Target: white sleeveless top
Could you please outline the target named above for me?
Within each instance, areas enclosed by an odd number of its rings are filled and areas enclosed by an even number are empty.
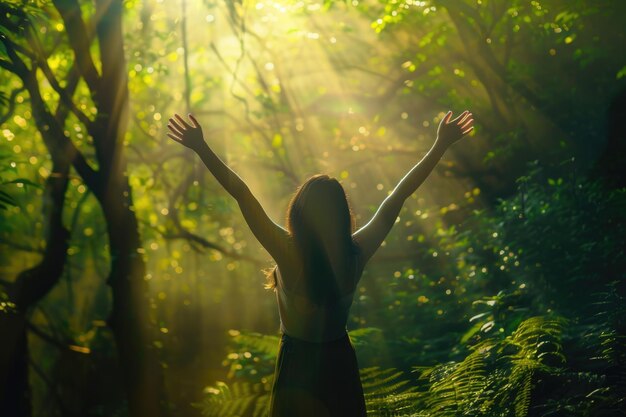
[[[295,338],[311,342],[324,342],[338,339],[345,335],[349,311],[353,301],[355,289],[331,303],[323,304],[316,304],[304,295],[285,288],[278,266],[276,270],[276,294],[280,319],[280,328],[281,332]],[[356,289],[357,280],[355,277],[353,285]]]

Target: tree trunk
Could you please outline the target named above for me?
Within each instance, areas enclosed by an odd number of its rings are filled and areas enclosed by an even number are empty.
[[[167,415],[167,403],[164,389],[162,368],[159,362],[151,331],[153,327],[150,322],[148,287],[145,280],[145,263],[143,259],[137,221],[131,205],[130,192],[125,176],[123,188],[113,187],[116,191],[109,190],[103,207],[107,223],[112,264],[107,284],[112,288],[113,306],[108,322],[113,332],[115,338],[129,401],[130,416],[158,416]]]
[[[626,187],[626,164],[624,160],[626,156],[626,125],[624,122],[626,119],[626,88],[618,93],[612,101],[608,110],[608,118],[607,141],[606,146],[601,156],[595,164],[592,175],[603,179],[606,185],[612,188],[621,188]]]
[[[108,321],[116,341],[121,366],[123,370],[131,417],[156,417],[168,415],[162,371],[153,342],[149,312],[148,287],[145,279],[145,265],[137,221],[132,204],[131,190],[128,181],[123,153],[123,140],[126,129],[128,105],[128,88],[123,44],[122,17],[122,1],[96,0],[97,13],[101,16],[96,28],[99,41],[102,70],[99,88],[96,95],[98,114],[92,133],[99,163],[102,188],[97,193],[107,224],[111,261],[111,268],[107,283],[112,289],[113,307]]]
[[[0,408],[6,417],[26,417],[31,416],[30,391],[28,380],[28,358],[25,315],[20,313],[0,313],[0,331],[4,340],[0,346]]]
[[[69,160],[61,160],[54,163],[53,171],[46,181],[44,196],[44,221],[46,228],[46,246],[43,258],[36,266],[20,273],[14,282],[6,288],[10,303],[14,304],[13,311],[0,313],[0,330],[3,340],[0,344],[0,408],[3,416],[27,417],[31,415],[30,388],[28,378],[28,365],[29,357],[27,339],[27,324],[30,311],[58,282],[62,274],[67,254],[69,232],[62,226],[62,214],[68,181]]]

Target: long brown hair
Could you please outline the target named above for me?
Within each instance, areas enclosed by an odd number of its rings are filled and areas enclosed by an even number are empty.
[[[313,302],[322,303],[334,299],[341,295],[341,286],[330,262],[328,251],[328,241],[336,242],[339,253],[345,260],[343,270],[354,276],[354,257],[359,251],[352,237],[355,227],[354,218],[344,190],[340,183],[335,179],[320,173],[311,177],[300,186],[287,207],[286,226],[291,237],[303,269],[298,277],[292,278],[297,281],[287,284],[305,292]],[[268,276],[271,289],[276,286],[275,267]]]

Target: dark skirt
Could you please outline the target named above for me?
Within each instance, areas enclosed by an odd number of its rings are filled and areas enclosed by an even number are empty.
[[[315,343],[292,338],[284,334],[281,339],[280,348],[276,364],[275,377],[272,393],[270,409],[270,417],[361,417],[366,416],[365,404],[355,352],[347,334],[342,338],[329,342]]]

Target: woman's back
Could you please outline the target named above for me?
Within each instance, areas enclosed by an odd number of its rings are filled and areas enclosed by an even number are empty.
[[[308,274],[302,264],[294,267],[293,262],[284,262],[273,270],[276,283],[275,290],[281,321],[281,331],[282,335],[272,392],[270,416],[275,417],[365,417],[366,413],[363,391],[360,382],[358,367],[354,350],[347,333],[346,326],[350,309],[361,272],[358,255],[349,253],[342,256],[336,252],[334,259],[317,259],[318,262],[325,262],[332,274],[332,278],[321,283],[335,283],[323,299],[314,300],[316,294],[311,294],[311,286],[306,282],[320,277]]]
[[[301,276],[289,276],[286,280],[278,266],[274,270],[276,285],[275,289],[281,324],[281,332],[302,340],[314,342],[319,342],[335,340],[345,335],[348,316],[360,274],[358,256],[354,255],[350,266],[345,273],[330,277],[336,290],[333,295],[322,300],[317,300],[307,291],[308,287]],[[288,273],[302,275],[302,268],[287,268]],[[311,276],[307,279],[315,279],[320,277]],[[332,268],[336,271],[340,268]]]

